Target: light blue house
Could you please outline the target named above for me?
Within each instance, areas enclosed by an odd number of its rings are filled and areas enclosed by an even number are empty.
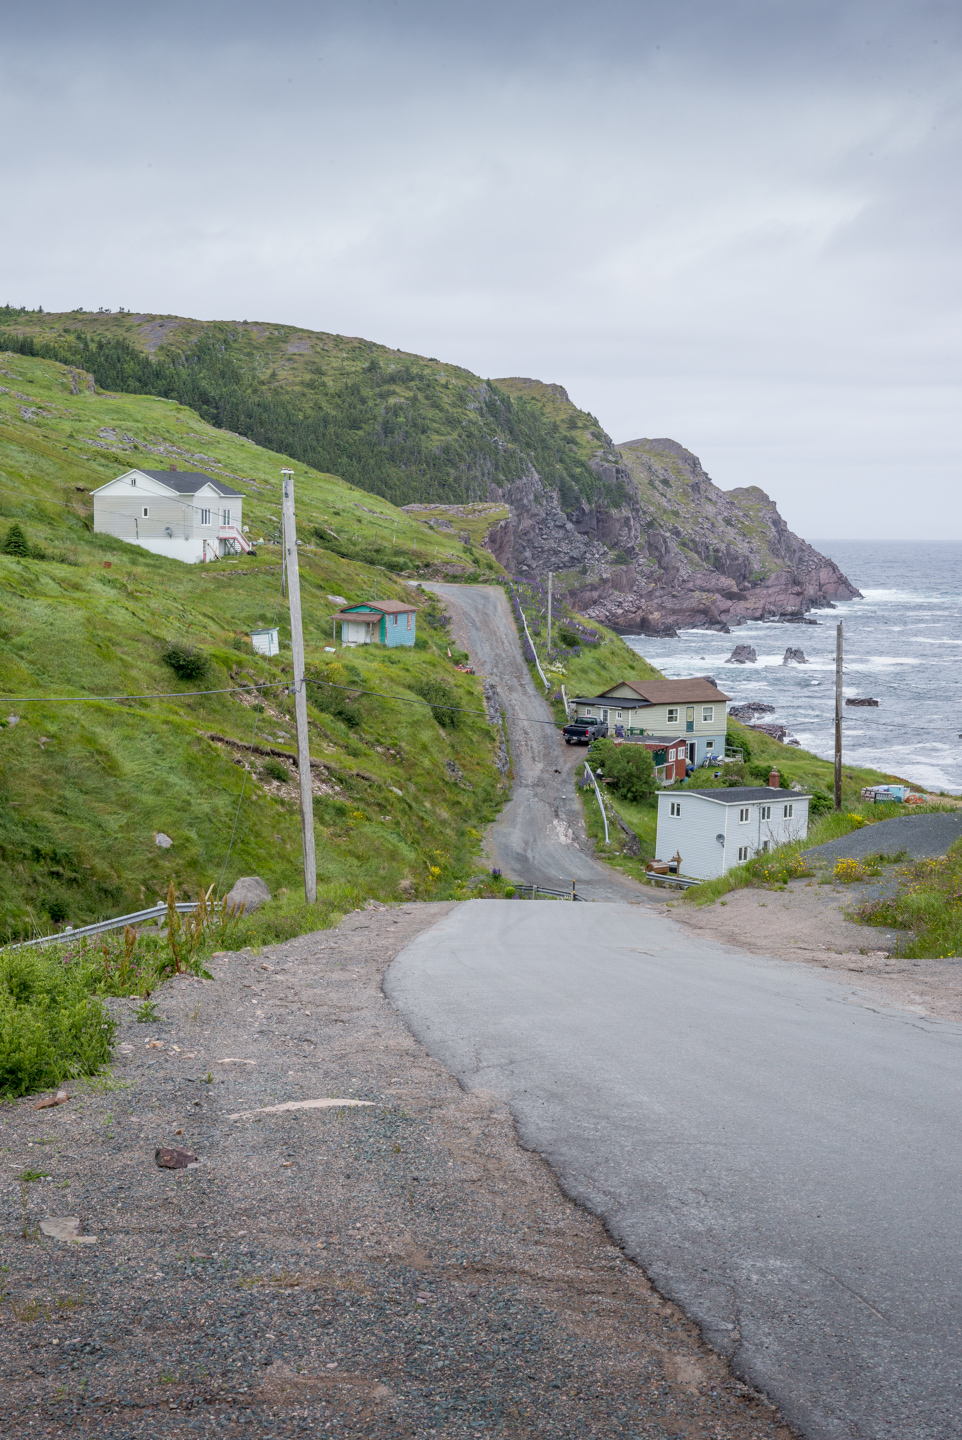
[[[413,605],[401,601],[386,600],[360,603],[345,607],[334,615],[333,620],[341,622],[341,645],[350,646],[361,644],[379,643],[388,646],[413,646],[416,638],[416,611]]]

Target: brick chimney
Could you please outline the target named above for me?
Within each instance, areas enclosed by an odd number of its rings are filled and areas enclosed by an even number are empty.
[[[777,769],[773,768],[768,778],[768,784],[769,788],[780,789],[780,775]]]

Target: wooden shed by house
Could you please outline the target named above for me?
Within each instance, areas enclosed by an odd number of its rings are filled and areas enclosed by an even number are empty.
[[[341,622],[341,645],[350,646],[361,644],[379,643],[388,646],[413,646],[416,638],[416,608],[408,602],[385,600],[360,602],[354,605],[344,607],[332,617],[334,623]]]

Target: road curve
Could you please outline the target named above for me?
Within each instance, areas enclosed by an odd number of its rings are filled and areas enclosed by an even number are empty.
[[[467,651],[477,672],[496,683],[507,724],[514,779],[512,797],[486,833],[486,849],[492,861],[512,880],[555,888],[568,887],[575,878],[578,891],[589,899],[628,902],[652,902],[644,887],[592,856],[574,783],[574,771],[586,753],[582,747],[566,747],[553,723],[553,716],[530,676],[504,590],[496,586],[425,585],[439,596],[451,617],[451,631],[460,646]]]
[[[472,901],[458,907],[401,953],[388,972],[384,989],[426,1047],[467,1086],[502,1092],[513,1108],[522,1140],[546,1158],[571,1196],[595,1211],[662,1292],[677,1300],[744,1377],[767,1392],[809,1440],[947,1440],[962,1435],[962,1290],[958,1239],[962,1231],[962,1027],[901,1012],[876,1013],[841,984],[808,967],[746,955],[686,931],[667,916],[636,906]]]

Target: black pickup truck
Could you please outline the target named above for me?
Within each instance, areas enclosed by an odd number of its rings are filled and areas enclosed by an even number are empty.
[[[581,743],[589,744],[595,740],[607,737],[608,733],[608,724],[600,719],[588,718],[581,718],[564,726],[562,731],[566,744]]]

